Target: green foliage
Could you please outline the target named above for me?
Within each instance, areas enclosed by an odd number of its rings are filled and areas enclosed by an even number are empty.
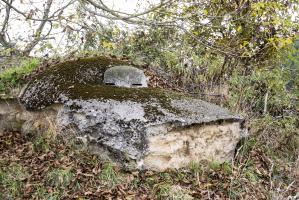
[[[259,178],[257,174],[254,169],[255,168],[246,168],[248,169],[244,170],[244,174],[247,179],[248,179],[253,183],[257,182],[257,181]]]
[[[33,144],[34,151],[39,152],[45,152],[45,153],[49,151],[50,148],[49,141],[45,136],[37,136],[35,139],[34,137]]]
[[[36,190],[36,194],[35,192],[37,198],[40,199],[55,200],[59,200],[60,198],[60,193],[56,191],[48,192],[46,187],[43,185],[37,185],[35,189]]]
[[[293,30],[299,27],[296,21],[291,20],[290,9],[294,12],[298,11],[298,6],[295,2],[291,3],[288,1],[283,0],[279,1],[274,0],[266,1],[229,1],[215,0],[200,4],[184,4],[183,8],[183,12],[180,12],[181,17],[187,17],[186,21],[190,24],[192,32],[203,43],[207,43],[209,40],[209,45],[216,51],[237,56],[250,58],[254,56],[256,60],[250,60],[253,62],[264,59],[273,52],[291,43],[292,42],[291,38],[294,34]],[[209,20],[205,25],[199,25],[195,22],[201,23],[201,20]],[[175,10],[175,14],[180,7],[174,7],[170,10]],[[265,54],[260,54],[261,50]],[[190,2],[197,2],[195,1],[187,1]]]
[[[221,164],[219,162],[213,161],[215,162],[210,162],[209,165],[210,169],[212,169],[214,171],[220,170],[221,168]]]
[[[285,86],[289,80],[284,78],[284,71],[278,68],[280,67],[276,67],[273,69],[258,69],[252,72],[252,74],[243,76],[238,73],[234,73],[230,81],[231,95],[231,99],[230,103],[232,108],[236,108],[239,109],[244,108],[246,112],[251,112],[262,113],[266,105],[270,113],[281,112],[285,108],[289,108],[292,95],[285,90]],[[267,103],[267,105],[264,104]]]
[[[155,194],[157,199],[167,199],[165,198],[169,197],[171,188],[171,185],[167,183],[162,183],[164,182],[156,184],[155,183],[153,190],[154,188]]]
[[[222,164],[222,168],[227,175],[232,175],[232,170],[233,172],[232,165],[233,164],[226,162]]]
[[[68,186],[72,181],[74,177],[74,173],[70,170],[66,169],[54,169],[48,173],[47,176],[48,184],[60,190],[64,188],[68,187]]]
[[[238,154],[242,157],[247,157],[250,152],[257,146],[257,139],[254,137],[250,137],[248,138],[244,138],[239,142],[239,146],[237,147],[239,150]]]
[[[36,69],[39,63],[39,60],[35,58],[31,58],[29,59],[25,59],[20,66],[17,66],[11,67],[7,69],[0,73],[0,92],[7,92],[10,90],[9,89],[21,86],[24,83],[22,79],[24,75],[30,74],[32,71]]]
[[[191,162],[190,164],[189,162],[189,169],[190,169],[192,173],[201,173],[202,171],[202,167],[200,163],[195,162]]]
[[[111,163],[109,162],[104,164],[102,171],[100,175],[100,179],[104,182],[102,183],[106,185],[109,187],[113,187],[120,183],[121,182],[121,178],[115,169],[115,166]]]
[[[265,149],[265,151],[270,157],[284,159],[294,161],[297,157],[297,153],[299,145],[299,117],[292,116],[281,118],[276,118],[269,115],[264,116],[264,117],[253,120],[251,125],[252,131],[258,139],[258,144],[263,146]]]
[[[244,74],[244,70],[235,70],[232,75],[229,82],[230,88],[230,101],[229,103],[230,107],[238,111],[242,110],[248,114],[264,114],[268,113],[272,115],[281,115],[285,109],[294,109],[296,106],[296,100],[298,97],[299,80],[298,75],[294,77],[294,73],[298,73],[299,65],[297,66],[297,70],[290,70],[290,66],[283,64],[289,61],[285,59],[284,60],[285,54],[289,54],[288,48],[286,52],[282,52],[277,58],[273,58],[272,62],[267,62],[268,66],[261,67],[257,66],[253,66],[250,72]],[[292,90],[288,89],[287,86],[292,82]],[[299,59],[298,55],[296,59]]]
[[[173,185],[168,183],[160,182],[162,183],[155,184],[153,188],[155,192],[155,195],[156,199],[177,200],[190,200],[194,198],[188,194],[188,190],[184,189],[178,185]]]
[[[9,193],[10,194],[2,194],[4,195],[8,198],[15,198],[20,197],[20,195],[24,182],[23,184],[23,180],[27,177],[27,175],[25,171],[21,165],[17,164],[13,164],[11,165],[2,169],[0,169],[0,188],[3,187],[5,187]]]

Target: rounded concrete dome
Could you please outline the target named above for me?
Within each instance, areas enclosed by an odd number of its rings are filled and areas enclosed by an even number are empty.
[[[112,85],[120,87],[125,87],[129,88],[134,87],[147,87],[147,79],[143,71],[137,68],[131,66],[123,65],[121,66],[115,66],[108,69],[106,71],[104,74],[104,83],[107,85]]]

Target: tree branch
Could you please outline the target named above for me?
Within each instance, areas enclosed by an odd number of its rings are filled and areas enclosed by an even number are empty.
[[[52,5],[53,0],[47,0],[45,9],[43,14],[42,21],[41,20],[40,24],[36,30],[34,35],[34,39],[29,43],[26,46],[23,51],[23,54],[28,55],[29,55],[32,50],[38,43],[39,42],[49,35],[52,29],[52,23],[50,23],[51,27],[47,34],[46,35],[42,37],[41,35],[44,28],[46,24],[47,21],[48,23],[50,9]]]
[[[6,36],[7,32],[7,28],[10,16],[11,6],[10,8],[7,4],[5,10],[6,10],[5,17],[4,21],[3,22],[0,34],[0,42],[3,47],[7,49],[11,49],[12,51],[11,53],[13,53],[13,50],[14,45],[10,42],[7,40]],[[13,1],[14,0],[10,0],[9,3],[12,3]]]
[[[50,19],[57,17],[59,17],[63,11],[64,10],[70,6],[70,5],[74,4],[77,0],[72,0],[64,6],[60,8],[54,12],[53,13],[49,18]],[[58,14],[58,15],[55,14],[59,13]]]
[[[0,0],[1,1],[7,5],[10,9],[12,9],[16,12],[21,15],[25,18],[29,20],[38,21],[44,21],[44,19],[32,18],[28,18],[28,15],[27,17],[26,13],[23,12],[18,9],[12,5],[12,0],[10,3],[9,0]],[[47,20],[48,21],[56,21],[59,19],[53,19],[49,17]]]
[[[100,13],[92,10],[84,5],[83,4],[83,9],[92,14],[96,16],[102,17],[109,20],[120,20],[130,24],[142,25],[149,26],[153,26],[151,25],[158,26],[175,26],[173,25],[176,21],[175,20],[163,22],[157,22],[152,20],[150,21],[143,19],[142,19],[137,16],[134,18],[138,18],[140,20],[133,19],[126,17],[122,17],[120,18],[116,16],[110,16],[103,14]]]
[[[4,32],[7,28],[8,23],[10,15],[10,10],[12,9],[8,6],[6,6],[5,11],[6,9],[5,19],[4,19],[1,31],[1,33],[5,33]],[[10,2],[11,4],[13,0],[10,0]]]
[[[182,30],[183,31],[192,38],[196,40],[199,43],[206,47],[210,48],[219,52],[222,54],[230,56],[237,56],[237,53],[229,50],[218,47],[213,44],[212,43],[205,40],[201,37],[196,36],[191,32],[181,25],[177,24],[179,23],[177,22],[184,21],[184,18],[181,18],[177,17],[170,21],[164,22],[160,22],[153,20],[146,20],[139,18],[139,17],[158,10],[160,8],[169,4],[173,3],[175,2],[171,0],[167,1],[161,1],[160,5],[155,6],[152,8],[137,14],[129,14],[127,13],[114,10],[105,5],[102,0],[98,0],[98,4],[93,0],[83,0],[93,6],[97,9],[106,12],[107,14],[102,13],[92,10],[86,6],[86,2],[85,5],[83,2],[83,8],[88,12],[94,15],[105,18],[111,20],[121,20],[127,23],[139,25],[152,26],[167,26],[176,27]],[[198,21],[195,26],[206,26],[198,23],[200,22]],[[223,16],[220,17],[223,18]],[[236,12],[235,10],[234,13]]]
[[[136,18],[140,16],[143,16],[154,11],[155,11],[160,8],[167,5],[167,4],[171,4],[173,1],[174,0],[169,0],[164,2],[163,0],[156,6],[140,13],[132,14],[130,14],[123,12],[118,11],[111,9],[102,2],[102,0],[99,0],[100,4],[97,3],[92,0],[84,0],[89,3],[98,9],[105,11],[109,13],[115,17],[120,19],[123,20],[130,20],[128,19]],[[121,14],[123,15],[120,15]]]

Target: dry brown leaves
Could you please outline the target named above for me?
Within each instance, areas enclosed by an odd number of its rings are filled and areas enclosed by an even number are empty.
[[[79,149],[73,149],[62,141],[49,143],[50,148],[45,151],[38,151],[34,150],[34,142],[25,138],[19,133],[14,133],[10,132],[0,136],[0,172],[8,172],[16,164],[21,165],[25,175],[20,178],[21,183],[20,194],[13,199],[47,199],[49,196],[41,196],[41,190],[43,191],[42,195],[46,195],[59,193],[59,199],[160,199],[165,199],[165,192],[174,185],[181,188],[194,198],[201,199],[269,199],[275,196],[279,195],[283,198],[296,194],[297,183],[289,179],[287,170],[276,167],[274,161],[268,158],[264,152],[259,148],[252,149],[246,155],[238,156],[232,165],[228,164],[211,167],[202,167],[198,170],[186,169],[175,171],[167,171],[163,173],[158,173],[150,171],[145,171],[125,172],[115,168],[118,176],[121,176],[122,181],[112,186],[104,184],[100,177],[103,172],[103,163],[98,160],[97,157]],[[58,170],[66,174],[61,174],[55,182],[51,181],[49,175]],[[10,192],[8,187],[1,186],[1,175],[0,178],[0,193],[7,194]],[[71,177],[67,185],[58,184],[64,177],[68,178],[69,173]]]

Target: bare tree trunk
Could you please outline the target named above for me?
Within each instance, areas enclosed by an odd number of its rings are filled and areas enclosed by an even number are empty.
[[[15,55],[19,53],[21,53],[15,49],[14,50],[14,45],[10,42],[8,41],[6,36],[7,32],[7,28],[10,16],[11,8],[10,6],[6,4],[5,13],[6,11],[5,16],[4,21],[3,21],[0,34],[0,43],[5,49],[9,49],[11,55]],[[8,3],[11,4],[12,4],[13,0],[9,0]]]

